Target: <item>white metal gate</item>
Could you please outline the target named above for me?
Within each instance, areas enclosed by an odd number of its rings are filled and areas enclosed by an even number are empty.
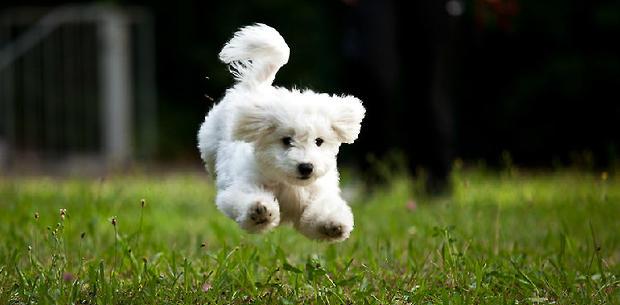
[[[129,161],[151,156],[157,147],[156,102],[153,24],[151,16],[143,9],[95,5],[97,6],[65,6],[46,11],[30,8],[19,8],[0,12],[0,168],[15,165],[21,162],[60,162],[83,157],[108,165],[125,164]]]

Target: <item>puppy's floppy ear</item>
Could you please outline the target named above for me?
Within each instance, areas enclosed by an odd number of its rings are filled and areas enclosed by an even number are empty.
[[[233,137],[237,140],[248,142],[254,142],[258,140],[263,136],[275,130],[276,126],[275,120],[269,103],[247,102],[239,106],[239,107],[233,123]]]
[[[332,97],[334,105],[332,115],[332,127],[339,141],[343,143],[353,143],[358,137],[361,127],[361,122],[365,115],[365,109],[362,104],[362,103],[358,98],[351,96],[343,96],[341,97],[336,96]]]

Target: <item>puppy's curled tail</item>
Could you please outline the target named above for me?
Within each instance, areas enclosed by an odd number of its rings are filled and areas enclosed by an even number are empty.
[[[288,62],[290,50],[288,46],[280,34],[273,28],[263,24],[256,24],[244,27],[235,33],[233,37],[223,48],[219,54],[220,60],[229,65],[229,68],[235,79],[240,83],[251,87],[255,87],[261,85],[271,85],[275,77],[276,72],[285,64]]]

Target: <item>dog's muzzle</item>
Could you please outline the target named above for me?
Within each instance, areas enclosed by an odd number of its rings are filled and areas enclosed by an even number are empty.
[[[310,178],[313,172],[313,164],[309,163],[299,163],[297,169],[300,175],[298,178],[302,180],[306,180]]]

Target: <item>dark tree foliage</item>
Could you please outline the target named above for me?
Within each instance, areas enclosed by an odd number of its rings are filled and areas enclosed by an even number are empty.
[[[366,0],[326,1],[302,0],[150,1],[104,1],[118,5],[138,5],[150,8],[156,19],[157,78],[160,115],[160,157],[164,159],[197,159],[195,148],[195,133],[204,115],[213,103],[205,94],[217,101],[233,80],[224,65],[218,62],[217,55],[222,45],[238,27],[256,22],[266,23],[277,28],[291,45],[291,60],[278,74],[276,85],[305,87],[328,92],[357,94],[366,102],[369,112],[359,145],[345,146],[342,159],[366,164],[369,154],[379,158],[392,150],[405,151],[410,167],[424,166],[444,176],[453,158],[484,159],[490,164],[496,164],[503,150],[510,152],[517,164],[549,166],[554,162],[568,163],[572,152],[591,151],[595,166],[606,166],[616,158],[619,143],[620,93],[620,5],[619,1],[537,0],[465,0],[463,15],[450,17],[446,9],[446,1],[382,1]],[[12,6],[41,5],[52,7],[64,3],[57,1],[7,0],[0,3],[0,9]]]

